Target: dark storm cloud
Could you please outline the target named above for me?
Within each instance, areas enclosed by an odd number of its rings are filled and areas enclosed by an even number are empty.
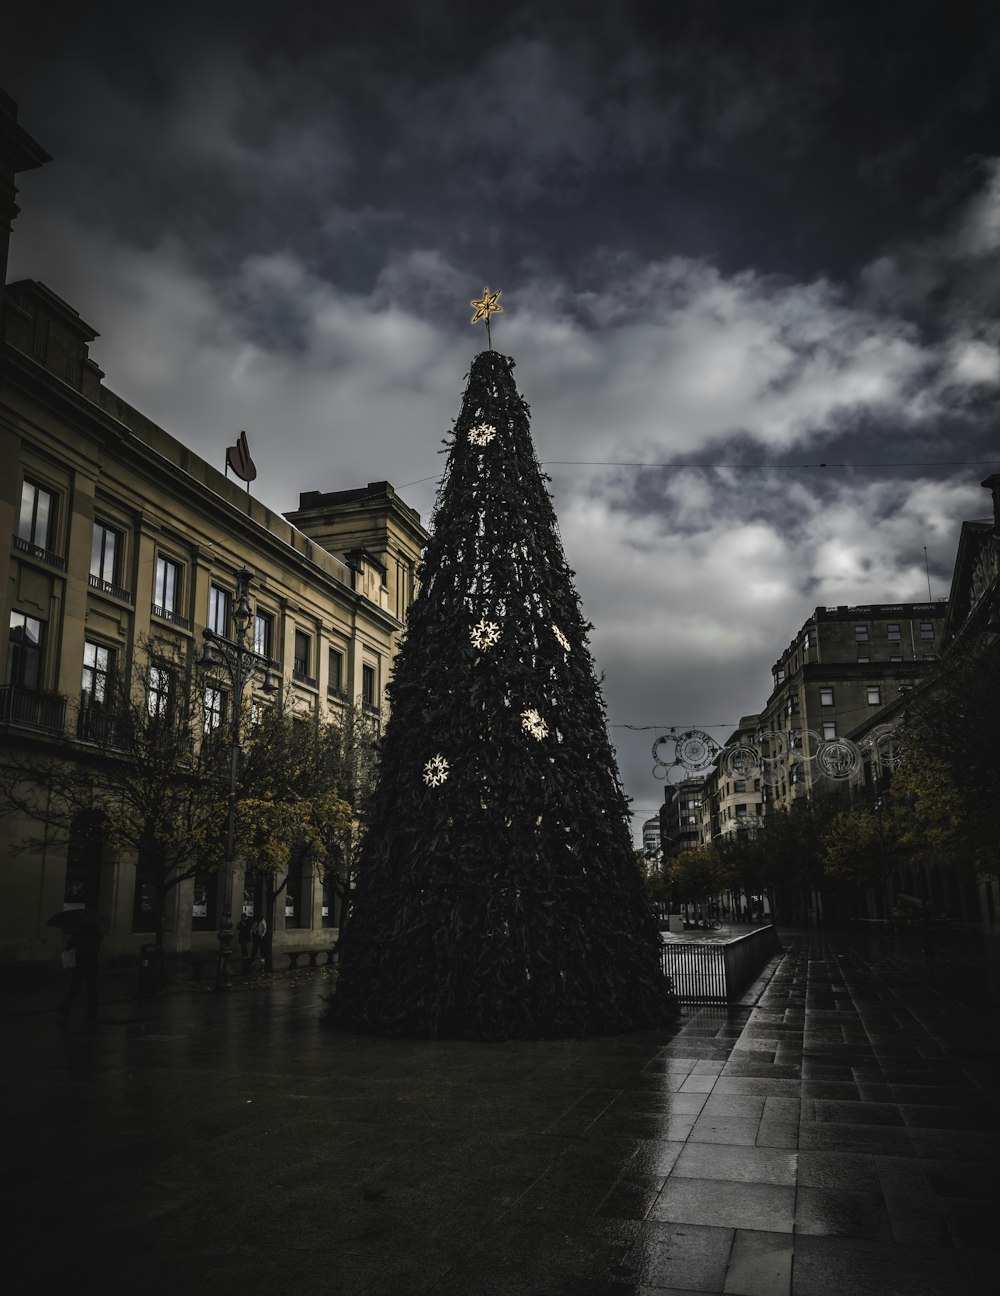
[[[288,510],[302,488],[344,489],[387,475],[427,519],[470,355],[485,340],[468,325],[468,301],[486,282],[505,291],[493,343],[513,355],[588,618],[613,723],[732,723],[765,701],[772,663],[814,605],[926,598],[946,594],[960,521],[987,509],[978,483],[996,459],[1000,213],[999,13],[993,5],[890,5],[518,2],[490,9],[450,3],[283,6],[223,2],[209,6],[98,5],[64,16],[22,14],[0,56],[2,79],[54,163],[23,177],[11,272],[43,279],[102,333],[92,350],[114,389],[215,463],[243,426],[248,428],[266,502]],[[615,729],[626,785],[642,809],[658,801],[646,736]],[[699,471],[620,467],[614,463],[699,463]],[[779,463],[855,464],[854,468],[788,469]]]

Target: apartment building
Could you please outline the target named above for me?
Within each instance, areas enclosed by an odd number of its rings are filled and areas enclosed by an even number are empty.
[[[826,792],[860,775],[860,764],[851,760],[849,750],[842,757],[850,766],[842,780],[824,773],[823,761],[817,761],[824,743],[845,738],[929,675],[942,649],[947,601],[920,603],[817,607],[773,666],[773,688],[759,718],[762,738],[762,779],[768,804],[777,807],[788,805],[798,796],[810,795],[818,779]]]

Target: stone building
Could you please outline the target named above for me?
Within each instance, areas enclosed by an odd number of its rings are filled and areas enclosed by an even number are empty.
[[[153,638],[190,662],[201,652],[203,627],[231,636],[231,612],[238,570],[250,569],[254,649],[275,662],[286,704],[294,713],[328,720],[353,701],[377,718],[428,532],[385,480],[358,490],[323,495],[310,490],[288,518],[275,513],[115,394],[89,351],[98,333],[42,282],[7,284],[3,300],[0,387],[0,526],[12,540],[0,552],[0,617],[8,630],[0,700],[0,753],[36,752],[84,763],[94,759],[93,705],[115,676],[129,678],[137,656]],[[69,867],[64,849],[10,852],[33,828],[9,816],[0,827],[0,959],[17,962],[55,959],[61,938],[45,921],[66,904],[85,903],[99,912],[106,928],[105,952],[112,957],[130,955],[150,936],[152,917],[138,861],[95,849]],[[171,890],[167,944],[176,951],[217,949],[219,876],[206,873]],[[336,915],[318,877],[290,879],[273,943],[314,948],[333,941]],[[6,195],[3,258],[13,213],[14,173],[47,158],[19,128],[10,100],[0,101],[0,195]],[[220,675],[217,702],[224,713],[229,683]],[[234,889],[236,917],[244,888],[238,874]]]
[[[764,761],[763,780],[768,807],[785,807],[800,796],[809,796],[819,780],[825,793],[849,786],[851,774],[843,780],[825,776],[817,759],[823,744],[844,738],[861,725],[872,721],[888,706],[930,674],[942,649],[947,601],[920,603],[817,607],[776,662],[772,670],[773,688],[760,715]]]

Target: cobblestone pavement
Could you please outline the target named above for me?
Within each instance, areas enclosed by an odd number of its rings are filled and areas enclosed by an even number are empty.
[[[278,978],[231,996],[179,992],[140,1003],[107,991],[97,1024],[58,1018],[38,993],[0,1004],[5,1094],[5,1275],[43,1294],[86,1283],[112,1293],[330,1293],[334,1296],[645,1296],[699,1292],[770,1296],[959,1296],[994,1290],[1000,1215],[1000,1044],[995,993],[998,944],[955,932],[939,939],[930,963],[918,939],[786,933],[783,950],[741,1006],[687,1011],[676,1029],[600,1039],[485,1044],[391,1041],[332,1033],[321,1020],[327,977]]]

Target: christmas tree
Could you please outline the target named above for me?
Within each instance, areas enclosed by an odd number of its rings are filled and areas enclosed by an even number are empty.
[[[627,823],[627,803],[621,787],[578,599],[530,434],[528,408],[515,386],[512,359],[488,349],[475,357],[455,428],[420,575],[421,583],[388,689],[391,705],[352,911],[343,931],[332,1020],[349,1029],[413,1036],[494,1039],[590,1034],[649,1028],[673,1016],[669,984],[661,973],[657,924],[649,910]]]

